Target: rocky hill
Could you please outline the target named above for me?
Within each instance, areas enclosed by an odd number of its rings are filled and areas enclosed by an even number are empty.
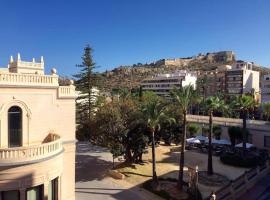
[[[184,58],[168,59],[162,59],[152,63],[148,64],[143,64],[139,63],[131,66],[121,66],[116,68],[112,70],[101,73],[101,82],[103,86],[103,90],[108,91],[119,88],[126,88],[131,89],[139,86],[142,80],[148,77],[154,76],[157,74],[168,73],[172,73],[177,70],[181,70],[184,69],[192,71],[206,71],[215,70],[218,66],[223,65],[229,65],[233,63],[236,59],[235,54],[231,51],[224,51],[218,52],[204,54],[199,54],[196,56]],[[259,66],[254,63],[254,70],[260,71],[262,75],[270,73],[270,69],[265,67]]]

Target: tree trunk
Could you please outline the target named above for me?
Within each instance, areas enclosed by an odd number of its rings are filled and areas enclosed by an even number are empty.
[[[155,131],[156,130],[152,129],[152,174],[153,186],[156,187],[157,187],[158,183],[158,181],[156,171],[156,164],[155,149]]]
[[[183,131],[181,145],[181,151],[179,165],[179,173],[178,182],[177,184],[179,188],[180,189],[182,190],[183,189],[184,179],[183,181],[184,169],[184,155],[185,147],[186,137],[187,127],[186,120],[187,122],[186,117],[186,112],[184,112],[183,115]]]
[[[213,174],[213,170],[212,155],[212,141],[213,125],[213,112],[211,111],[209,111],[209,133],[208,140],[209,138],[208,154],[208,172],[207,170],[208,175],[212,175]]]
[[[247,112],[246,108],[243,112],[243,145],[244,153],[246,150],[247,137],[246,124]]]

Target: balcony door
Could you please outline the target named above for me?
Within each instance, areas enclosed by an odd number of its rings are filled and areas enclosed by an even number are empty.
[[[17,106],[12,106],[14,107],[9,108],[8,113],[8,146],[11,147],[17,147],[22,146],[22,112],[21,108]]]

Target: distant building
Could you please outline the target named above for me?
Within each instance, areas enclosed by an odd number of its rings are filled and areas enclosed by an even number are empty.
[[[210,62],[231,62],[235,61],[235,53],[232,51],[219,51],[221,52],[207,53],[206,56],[206,60],[208,60]]]
[[[198,77],[199,83],[201,79],[205,79],[205,85],[202,84],[198,85],[201,95],[205,95],[206,97],[213,96],[220,92],[226,95],[234,95],[249,94],[254,95],[255,100],[259,101],[259,95],[260,89],[259,85],[260,73],[253,70],[253,64],[249,62],[241,61],[237,61],[230,65],[224,65],[219,67],[215,70],[208,72],[201,72]]]
[[[197,75],[194,73],[189,72],[185,70],[181,70],[176,72],[172,74],[160,74],[154,77],[148,78],[143,80],[141,84],[143,90],[146,91],[152,91],[158,95],[164,97],[168,99],[170,98],[170,91],[174,88],[180,88],[189,85],[193,85],[194,89],[196,86]]]
[[[8,68],[0,70],[0,200],[75,200],[75,97],[76,99],[75,87],[72,80],[67,86],[59,86],[59,78],[57,74],[56,69],[52,69],[50,75],[44,75],[44,61],[42,56],[39,62],[34,61],[31,62],[22,61],[19,53],[15,61],[11,56]]]
[[[208,97],[210,96],[214,96],[219,93],[226,93],[226,71],[232,68],[230,67],[232,66],[228,65],[218,66],[217,70],[212,71],[208,72],[202,72],[198,74],[198,79],[197,86],[202,96]],[[200,84],[204,81],[206,83],[202,84]]]
[[[253,68],[253,64],[249,62],[241,61],[237,61],[232,65],[232,69],[231,69],[226,72],[226,86],[227,94],[230,95],[251,94],[253,95],[258,94],[260,89],[259,84],[260,74],[258,71],[254,71]]]
[[[270,75],[264,75],[261,79],[261,103],[270,102]]]

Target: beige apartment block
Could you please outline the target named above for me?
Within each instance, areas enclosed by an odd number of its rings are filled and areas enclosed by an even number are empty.
[[[253,94],[258,94],[260,89],[259,84],[260,74],[258,71],[254,71],[253,68],[253,64],[249,62],[241,61],[237,61],[232,65],[232,69],[228,70],[226,74],[226,82],[227,80],[226,88],[229,95],[233,95],[246,94],[248,93]]]
[[[263,103],[270,102],[270,76],[269,74],[267,75],[263,75],[265,76],[261,77],[261,103]]]
[[[235,62],[231,65],[224,65],[217,68],[216,70],[200,73],[198,77],[199,80],[205,78],[206,82],[205,86],[201,85],[198,86],[201,94],[203,94],[207,97],[214,96],[218,93],[223,93],[230,96],[235,96],[245,94],[249,94],[253,96],[258,103],[260,100],[260,72],[253,70],[253,63],[242,61],[240,60]]]
[[[39,63],[34,60],[31,62],[22,61],[19,53],[15,61],[11,56],[8,68],[0,70],[0,200],[75,200],[75,101],[76,95],[72,80],[68,86],[59,86],[58,81],[58,76],[55,69],[51,69],[51,75],[44,75],[44,60],[42,56]]]

